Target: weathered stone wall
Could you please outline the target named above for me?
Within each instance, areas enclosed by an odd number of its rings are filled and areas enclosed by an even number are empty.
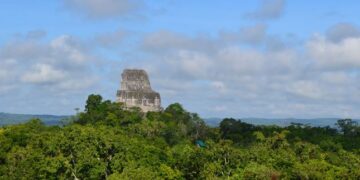
[[[117,101],[124,103],[126,107],[140,107],[144,112],[151,111],[161,111],[161,99],[159,93],[152,90],[148,76],[146,71],[137,69],[125,69],[122,74],[121,88],[117,92]]]

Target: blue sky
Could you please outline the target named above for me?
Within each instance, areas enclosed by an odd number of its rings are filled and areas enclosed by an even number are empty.
[[[203,117],[295,117],[304,118],[327,117],[360,117],[360,73],[360,42],[359,13],[360,2],[355,0],[335,1],[253,0],[225,1],[216,0],[200,1],[151,0],[147,1],[113,0],[51,0],[47,1],[3,0],[0,5],[0,112],[43,114],[73,114],[76,107],[83,107],[88,93],[98,93],[108,99],[114,100],[116,91],[119,87],[121,71],[125,68],[142,68],[148,70],[153,88],[161,94],[164,107],[173,102],[181,102],[189,111],[197,112]]]

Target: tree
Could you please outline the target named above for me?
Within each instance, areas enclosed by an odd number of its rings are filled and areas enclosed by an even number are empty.
[[[340,129],[344,136],[355,136],[359,134],[360,133],[358,124],[357,122],[352,120],[353,119],[339,119],[336,124]]]
[[[99,110],[100,106],[102,102],[102,98],[101,95],[96,95],[92,94],[90,95],[89,95],[87,100],[86,103],[85,107],[85,111],[88,112]]]
[[[241,121],[242,120],[236,120],[232,118],[224,118],[220,124],[220,130],[222,134],[222,138],[231,140],[235,143],[237,144],[248,145],[255,141],[256,140],[253,134],[256,130],[255,126]]]
[[[344,148],[347,149],[355,149],[359,151],[360,153],[360,127],[357,122],[350,119],[341,119],[335,124],[339,127],[341,132],[342,132],[343,136],[341,139],[341,142]]]

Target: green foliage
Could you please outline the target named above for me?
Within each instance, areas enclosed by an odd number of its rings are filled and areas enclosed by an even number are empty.
[[[255,126],[244,122],[241,122],[241,120],[236,120],[232,118],[225,118],[220,124],[220,129],[222,133],[222,138],[229,139],[236,143],[240,145],[247,145],[251,143],[255,140],[255,138],[252,134],[256,131]]]
[[[137,108],[125,109],[122,104],[104,100],[98,95],[90,95],[86,104],[85,111],[77,114],[61,127],[55,126],[45,126],[39,119],[34,119],[22,124],[7,126],[0,128],[0,179],[358,179],[360,175],[359,126],[351,120],[339,120],[337,124],[340,131],[327,127],[312,127],[300,124],[293,124],[287,127],[267,126],[257,126],[228,118],[223,120],[218,128],[209,128],[197,114],[188,112],[179,103],[171,104],[162,112],[149,112],[145,114]],[[205,148],[196,147],[196,141],[203,141],[207,144]]]

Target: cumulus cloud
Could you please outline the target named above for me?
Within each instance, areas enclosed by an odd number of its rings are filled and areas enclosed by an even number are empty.
[[[148,51],[166,51],[177,50],[181,49],[200,50],[198,51],[214,49],[222,44],[216,44],[213,42],[219,42],[206,35],[199,34],[194,37],[187,36],[183,34],[175,32],[164,30],[160,30],[146,35],[142,41],[141,45],[143,50]]]
[[[360,57],[355,49],[359,49],[357,37],[350,37],[338,42],[329,40],[326,35],[316,35],[306,41],[298,47],[294,48],[291,42],[283,41],[281,36],[268,34],[265,26],[256,25],[256,26],[240,28],[239,32],[255,31],[251,40],[241,38],[241,33],[233,32],[221,32],[214,36],[207,36],[199,35],[191,36],[169,31],[160,31],[147,34],[144,38],[139,50],[143,53],[144,60],[134,62],[133,66],[146,68],[151,75],[155,86],[162,94],[165,103],[170,100],[182,102],[191,109],[209,116],[217,116],[220,112],[224,116],[250,116],[297,117],[313,117],[332,116],[340,117],[345,114],[358,118],[360,114],[354,108],[360,99],[360,85],[356,82],[360,80],[359,63]],[[281,42],[282,46],[273,45],[269,41]],[[204,107],[214,107],[212,110]]]
[[[143,6],[143,2],[140,0],[64,0],[66,6],[72,10],[78,13],[80,13],[91,19],[105,19],[117,17],[125,17],[137,12],[139,8]]]
[[[289,92],[294,94],[297,95],[301,96],[305,98],[316,99],[320,99],[322,95],[323,97],[324,91],[321,90],[318,83],[312,80],[300,80],[298,81],[292,82],[288,82],[290,83],[288,87],[287,87]]]
[[[209,53],[214,52],[221,48],[236,44],[240,44],[244,46],[256,47],[260,47],[265,48],[269,50],[277,50],[284,49],[286,45],[291,45],[285,43],[282,37],[273,35],[267,32],[267,25],[263,24],[257,24],[253,25],[240,27],[237,31],[220,31],[214,36],[209,35],[200,33],[192,36],[187,35],[176,32],[165,30],[156,31],[148,34],[144,37],[141,43],[142,49],[143,50],[151,52],[156,51],[166,51],[180,50],[188,49],[186,50],[206,51]]]
[[[344,70],[348,70],[355,69],[359,70],[360,66],[360,50],[359,52],[360,44],[360,37],[347,38],[339,42],[328,41],[325,37],[319,35],[310,40],[307,44],[307,49],[309,53],[310,57],[314,59],[315,67],[324,69]]]
[[[27,109],[35,111],[32,113],[41,112],[40,108],[48,106],[59,108],[59,112],[47,112],[50,113],[61,114],[62,110],[66,112],[73,107],[66,107],[66,105],[56,101],[57,97],[61,97],[67,99],[75,104],[79,104],[80,99],[73,96],[81,97],[86,96],[91,89],[98,82],[99,76],[94,72],[98,66],[97,58],[84,43],[69,35],[63,35],[54,38],[48,41],[41,39],[21,37],[10,41],[2,45],[0,49],[0,93],[3,103],[0,105],[6,105],[6,102],[11,102],[12,106],[0,107],[5,111],[12,111],[12,109],[20,109],[24,112]],[[28,106],[32,103],[37,104],[32,107]],[[31,109],[36,107],[39,109]]]
[[[55,83],[62,80],[66,77],[65,73],[60,70],[55,69],[55,68],[50,65],[46,64],[36,64],[33,69],[32,71],[28,72],[21,76],[21,80],[25,81],[23,82],[34,83]]]
[[[120,52],[124,60],[119,62],[105,61],[100,61],[96,53],[99,47],[114,47],[122,43],[124,31],[120,30],[107,34],[101,34],[90,40],[93,47],[88,47],[89,43],[67,35],[59,36],[49,40],[23,37],[17,40],[11,41],[1,46],[0,55],[0,93],[2,97],[15,97],[19,103],[17,107],[27,106],[21,100],[30,97],[40,102],[35,107],[52,106],[55,102],[57,107],[82,106],[88,93],[110,94],[114,96],[119,82],[121,68],[143,68],[148,71],[153,88],[161,93],[164,106],[170,103],[179,102],[183,103],[186,108],[206,116],[223,116],[244,117],[248,116],[281,117],[340,117],[345,114],[352,117],[360,117],[357,107],[360,100],[360,55],[357,51],[360,47],[359,37],[352,35],[338,41],[330,40],[328,33],[316,34],[297,47],[292,46],[293,42],[284,41],[284,36],[271,34],[267,30],[267,26],[259,24],[246,27],[241,27],[238,31],[230,32],[223,31],[213,35],[202,34],[188,35],[168,30],[157,31],[144,34],[135,50],[129,47],[127,54]],[[67,101],[58,101],[58,96]],[[19,93],[18,97],[12,96]],[[242,35],[247,33],[249,37]]]
[[[130,34],[130,32],[120,29],[117,30],[112,32],[109,32],[96,35],[94,39],[95,46],[96,45],[98,45],[106,48],[110,48],[119,47],[119,45],[123,42],[126,37],[126,36]]]
[[[339,23],[335,25],[331,27],[330,27],[326,34],[328,39],[331,41],[335,42],[339,42],[345,39],[355,37],[360,37],[360,29],[352,24],[350,23]]]
[[[279,18],[283,14],[285,6],[285,0],[262,0],[261,4],[260,5],[256,11],[248,14],[247,16],[253,19],[262,20],[266,20]]]
[[[329,71],[331,72],[325,72],[321,73],[320,77],[321,81],[322,81],[328,84],[335,86],[340,86],[344,84],[351,84],[356,82],[353,82],[357,79],[352,78],[350,73],[347,73],[343,71],[337,71],[333,72]]]
[[[264,24],[255,24],[257,25],[247,27],[243,27],[237,32],[230,32],[224,31],[220,32],[220,36],[226,41],[240,41],[238,40],[251,44],[258,44],[262,42],[266,39],[267,33],[266,35],[267,26]]]

